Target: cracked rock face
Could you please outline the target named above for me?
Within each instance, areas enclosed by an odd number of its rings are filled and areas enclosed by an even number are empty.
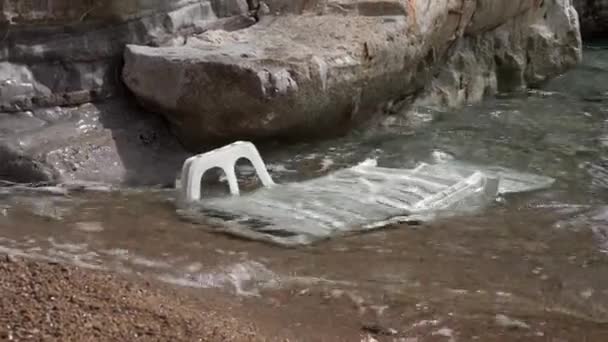
[[[584,36],[592,38],[596,37],[600,38],[604,38],[608,36],[608,0],[574,0],[574,4],[580,16],[581,26],[581,30]]]
[[[581,59],[581,42],[577,15],[570,0],[478,0],[399,1],[395,0],[330,0],[293,2],[290,8],[278,1],[269,1],[270,12],[282,10],[300,15],[263,17],[256,25],[234,32],[214,30],[190,37],[185,44],[161,47],[127,46],[123,80],[144,106],[166,116],[180,139],[189,148],[196,151],[207,141],[276,137],[313,136],[336,133],[367,119],[386,105],[427,89],[428,99],[446,106],[459,106],[499,91],[513,91],[529,85],[537,85],[575,65]]]

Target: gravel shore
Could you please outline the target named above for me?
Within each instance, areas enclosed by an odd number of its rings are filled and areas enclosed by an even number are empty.
[[[220,301],[205,303],[194,301],[171,288],[137,279],[127,279],[120,276],[53,263],[24,260],[8,256],[0,256],[0,340],[81,341],[99,341],[104,340],[127,341],[141,340],[150,341],[255,341],[267,340],[260,337],[253,325],[241,318],[233,317],[221,311],[225,304]]]

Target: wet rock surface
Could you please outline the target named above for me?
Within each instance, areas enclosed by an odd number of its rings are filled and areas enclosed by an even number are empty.
[[[121,99],[97,104],[86,104],[76,107],[56,107],[16,113],[0,113],[0,179],[20,182],[58,182],[62,183],[87,182],[97,182],[128,185],[153,185],[160,184],[171,185],[180,166],[187,155],[159,117],[144,112]]]
[[[127,85],[147,108],[163,113],[171,123],[180,139],[190,149],[197,150],[206,141],[251,138],[310,136],[338,133],[422,91],[437,76],[433,85],[444,95],[432,102],[451,106],[480,101],[484,95],[536,85],[574,66],[581,59],[581,43],[576,12],[568,0],[552,0],[541,2],[524,1],[506,2],[437,1],[428,3],[417,1],[331,1],[313,6],[315,11],[296,16],[263,17],[255,26],[235,32],[209,31],[189,38],[185,45],[154,48],[131,45],[127,48],[123,76]]]

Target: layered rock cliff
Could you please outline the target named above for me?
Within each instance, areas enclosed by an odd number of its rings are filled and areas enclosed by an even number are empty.
[[[195,152],[204,148],[205,143],[249,138],[308,137],[341,133],[381,112],[396,111],[403,104],[419,98],[432,105],[459,106],[496,93],[535,86],[575,65],[582,55],[578,19],[571,0],[307,0],[92,0],[76,2],[65,0],[28,1],[2,0],[0,6],[0,129],[0,178],[26,180],[133,182],[147,178],[136,176],[155,163],[167,172],[150,172],[149,183],[169,181],[185,153],[153,112],[163,115],[183,145]],[[93,106],[86,103],[113,98],[129,98],[133,95],[146,110],[142,112],[116,100]]]

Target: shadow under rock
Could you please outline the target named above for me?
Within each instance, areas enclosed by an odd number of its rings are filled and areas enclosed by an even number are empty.
[[[86,104],[76,107],[56,107],[21,113],[0,113],[0,179],[23,183],[49,183],[96,182],[126,186],[172,186],[183,162],[189,155],[170,132],[164,120],[158,115],[146,112],[126,99],[115,99],[96,104]]]
[[[104,130],[108,130],[112,138],[111,147],[119,160],[114,160],[110,168],[119,165],[117,177],[111,177],[126,185],[160,185],[168,187],[172,187],[184,161],[191,154],[185,150],[174,135],[172,135],[165,120],[159,115],[147,112],[139,107],[133,102],[125,100],[115,100],[106,102],[96,106],[99,111],[99,121]]]

